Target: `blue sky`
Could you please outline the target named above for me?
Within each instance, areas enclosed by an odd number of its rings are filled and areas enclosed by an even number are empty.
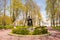
[[[46,1],[44,0],[35,0],[36,3],[40,6],[41,10],[41,11],[45,11],[46,3]]]
[[[47,15],[46,14],[46,0],[35,0],[36,3],[38,3],[36,4],[40,6],[40,10],[44,20],[45,18],[46,20]]]

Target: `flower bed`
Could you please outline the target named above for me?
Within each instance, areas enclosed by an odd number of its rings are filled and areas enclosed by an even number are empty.
[[[48,32],[46,28],[44,27],[36,27],[36,28],[25,26],[20,26],[15,28],[12,30],[13,35],[14,34],[25,35],[36,35],[47,34]],[[34,31],[30,31],[29,28],[33,28],[32,29],[30,29]]]

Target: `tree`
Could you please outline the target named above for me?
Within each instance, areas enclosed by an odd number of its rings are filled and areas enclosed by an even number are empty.
[[[6,9],[6,0],[4,0],[4,9],[3,20],[2,18],[3,21],[2,22],[4,26],[6,25],[5,21],[5,17]]]
[[[11,8],[13,11],[12,15],[13,17],[13,22],[14,22],[20,13],[18,12],[21,10],[25,10],[25,6],[22,4],[21,0],[12,0]]]
[[[51,18],[51,26],[58,26],[57,23],[58,19],[59,20],[58,16],[60,15],[59,12],[59,0],[48,0],[46,1],[47,3],[47,8],[46,6],[47,12],[48,13],[50,20]]]
[[[26,19],[28,17],[27,15],[29,15],[33,19],[33,25],[35,25],[35,23],[37,22],[37,24],[39,24],[38,20],[41,20],[42,18],[41,17],[43,17],[40,15],[40,9],[39,6],[34,2],[34,0],[27,0],[25,5],[27,9],[27,12],[26,12]],[[34,16],[33,16],[34,15]],[[41,18],[41,19],[40,19]]]

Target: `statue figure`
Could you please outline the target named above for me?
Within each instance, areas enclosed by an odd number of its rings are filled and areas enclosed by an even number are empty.
[[[29,15],[27,21],[28,21],[27,25],[29,26],[33,26],[32,20]]]

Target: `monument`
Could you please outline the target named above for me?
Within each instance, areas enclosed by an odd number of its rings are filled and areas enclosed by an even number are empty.
[[[27,23],[28,26],[33,26],[32,18],[29,17],[31,16],[28,16]]]

